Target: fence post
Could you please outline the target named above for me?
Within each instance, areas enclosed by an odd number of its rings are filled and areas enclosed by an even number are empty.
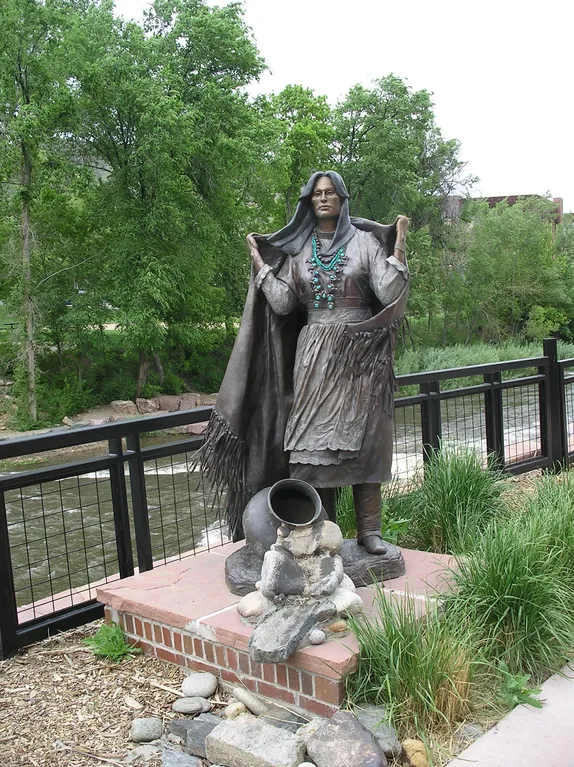
[[[558,472],[568,463],[568,452],[567,431],[565,413],[565,403],[563,371],[558,359],[557,339],[553,338],[543,339],[543,354],[547,358],[546,371],[540,367],[539,372],[546,372],[545,380],[539,385],[539,399],[542,445],[543,454],[548,456],[551,470]]]
[[[128,458],[131,495],[138,564],[139,571],[141,572],[153,569],[153,561],[149,521],[149,511],[147,501],[144,466],[139,434],[129,434],[127,438],[127,448],[131,453]]]
[[[18,648],[17,632],[18,624],[17,608],[12,566],[4,491],[0,488],[0,659],[5,659],[14,653]]]
[[[426,396],[425,400],[421,404],[421,426],[423,449],[423,459],[425,463],[429,461],[432,456],[439,448],[442,434],[441,425],[440,386],[438,381],[429,381],[420,384],[420,393]]]
[[[503,417],[502,376],[499,372],[484,374],[484,382],[491,385],[485,393],[485,425],[488,462],[490,468],[503,469],[505,464]]]
[[[121,437],[111,437],[108,442],[110,455],[116,459],[110,467],[111,497],[112,501],[120,577],[124,578],[134,575],[133,555],[130,535],[129,514],[125,479],[123,450]]]

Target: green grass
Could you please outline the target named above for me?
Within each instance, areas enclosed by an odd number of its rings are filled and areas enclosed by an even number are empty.
[[[525,343],[511,341],[495,345],[483,343],[468,345],[460,344],[444,347],[425,347],[415,350],[405,349],[397,358],[394,372],[398,375],[462,367],[542,356],[542,344],[537,342]],[[474,377],[468,376],[463,378],[441,381],[441,388],[450,389],[482,382],[482,376]],[[558,352],[561,359],[574,357],[574,344],[558,342]],[[505,379],[520,377],[534,372],[527,368],[508,372],[503,375]],[[417,387],[402,387],[400,394],[416,393]]]
[[[412,736],[413,730],[421,737],[438,727],[445,727],[463,719],[468,714],[477,690],[476,681],[485,671],[475,636],[466,624],[462,624],[443,615],[438,607],[432,608],[421,618],[418,600],[404,600],[390,601],[381,588],[375,590],[374,616],[367,618],[360,616],[351,617],[349,621],[359,645],[358,671],[347,679],[347,697],[351,706],[365,700],[386,706],[389,715],[401,737]]]
[[[540,478],[535,491],[510,512],[502,506],[500,479],[473,462],[471,454],[445,451],[431,465],[420,487],[407,495],[389,497],[390,515],[413,515],[409,536],[425,534],[430,550],[458,549],[457,563],[452,573],[454,589],[446,595],[437,594],[437,601],[422,618],[420,600],[391,600],[380,587],[376,591],[372,616],[355,616],[348,619],[360,647],[358,671],[347,679],[347,700],[350,707],[365,700],[385,705],[401,737],[418,737],[434,749],[446,747],[457,724],[470,718],[491,722],[521,702],[540,707],[538,684],[574,657],[574,472]]]
[[[401,499],[394,499],[391,506],[393,515],[399,514],[411,520],[408,530],[408,542],[411,547],[440,553],[459,554],[470,550],[494,517],[505,517],[507,511],[501,496],[506,486],[500,473],[483,467],[476,451],[468,448],[453,448],[443,445],[442,449],[433,455],[426,466],[418,488]]]

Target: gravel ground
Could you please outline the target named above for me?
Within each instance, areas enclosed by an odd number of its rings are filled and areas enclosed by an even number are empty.
[[[100,624],[96,622],[61,634],[32,646],[11,659],[0,662],[0,766],[5,767],[85,767],[99,764],[126,765],[125,759],[136,745],[129,740],[129,730],[132,719],[141,716],[158,716],[165,722],[177,716],[171,709],[172,702],[182,694],[178,690],[184,675],[182,669],[169,663],[139,655],[118,664],[95,656],[82,640],[95,632]],[[155,767],[161,763],[157,759],[145,762],[137,760],[131,764]],[[216,698],[214,713],[227,701]]]

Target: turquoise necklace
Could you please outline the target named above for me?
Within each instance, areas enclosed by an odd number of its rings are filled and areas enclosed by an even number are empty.
[[[344,247],[339,248],[327,263],[321,256],[322,245],[315,232],[312,234],[312,255],[308,262],[311,268],[311,275],[310,282],[314,297],[314,304],[315,308],[319,309],[321,300],[326,300],[328,309],[332,310],[334,307],[334,294],[340,280],[345,262],[347,258]],[[322,290],[322,284],[319,276],[321,272],[327,275],[328,283],[325,290]]]

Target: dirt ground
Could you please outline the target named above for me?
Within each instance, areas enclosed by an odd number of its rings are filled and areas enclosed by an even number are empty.
[[[129,730],[132,719],[141,716],[159,716],[166,722],[177,715],[171,711],[172,702],[182,695],[178,690],[184,675],[180,667],[141,655],[117,664],[107,659],[97,658],[82,640],[96,632],[99,623],[95,622],[38,643],[8,660],[0,662],[0,766],[5,767],[85,767],[106,764],[126,766],[122,761],[136,745],[129,740]],[[131,764],[153,767],[160,764],[160,760],[144,761],[140,758]],[[226,704],[226,700],[216,698],[214,713]]]

